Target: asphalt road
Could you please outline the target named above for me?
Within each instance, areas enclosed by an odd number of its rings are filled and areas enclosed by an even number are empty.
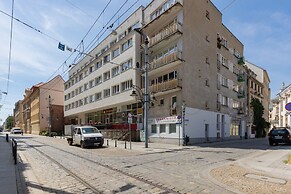
[[[236,163],[248,168],[254,168],[258,170],[264,170],[287,179],[291,179],[289,173],[281,173],[286,171],[284,164],[274,172],[274,169],[269,166],[285,157],[289,152],[289,146],[269,146],[266,139],[246,140],[241,140],[213,143],[202,144],[194,146],[179,147],[162,144],[150,144],[150,148],[146,149],[142,147],[138,144],[132,143],[132,150],[125,149],[122,143],[116,148],[111,141],[109,147],[82,149],[77,146],[69,146],[65,139],[53,138],[29,135],[20,136],[14,135],[18,140],[19,147],[18,152],[20,158],[19,169],[27,186],[30,193],[237,193],[237,191],[216,182],[210,175],[210,170],[228,164]]]

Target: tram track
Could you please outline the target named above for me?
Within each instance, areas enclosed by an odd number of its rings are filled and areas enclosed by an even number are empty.
[[[149,185],[159,189],[163,191],[161,193],[167,194],[168,193],[180,193],[176,191],[172,189],[171,189],[164,185],[153,181],[153,180],[134,174],[126,172],[121,169],[116,168],[111,166],[85,157],[81,155],[75,154],[71,152],[51,145],[46,143],[35,140],[29,140],[31,141],[40,144],[44,145],[62,152],[73,156],[102,167],[106,169],[120,174],[124,176],[129,177],[133,179]],[[39,149],[39,148],[29,144],[24,141],[20,141],[22,142],[35,150],[57,165],[66,172],[73,177],[82,184],[95,193],[101,193],[101,191],[89,183],[81,177],[75,173],[47,154]],[[88,155],[92,153],[89,153],[85,151]]]

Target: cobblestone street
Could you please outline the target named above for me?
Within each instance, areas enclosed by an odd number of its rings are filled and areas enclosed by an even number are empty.
[[[244,175],[241,171],[235,172],[234,168],[224,167],[226,165],[231,165],[251,154],[258,152],[263,152],[268,146],[264,140],[250,141],[241,141],[240,146],[236,143],[218,143],[187,147],[169,146],[169,148],[151,148],[146,149],[138,147],[137,143],[133,143],[132,150],[124,149],[124,145],[120,141],[117,149],[110,140],[108,147],[83,149],[77,146],[69,146],[65,139],[31,136],[33,137],[22,137],[18,139],[19,145],[19,156],[21,160],[19,163],[21,173],[25,179],[23,180],[27,186],[29,193],[234,193],[254,191],[256,187],[251,185],[241,186],[240,177]],[[265,186],[271,184],[273,189],[282,185],[278,184],[258,181]],[[254,186],[258,180],[251,179],[244,177],[247,181],[248,185],[250,181]],[[289,188],[290,182],[288,181],[283,188]],[[249,149],[255,145],[256,149]]]

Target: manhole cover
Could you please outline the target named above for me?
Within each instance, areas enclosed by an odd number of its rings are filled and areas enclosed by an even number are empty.
[[[246,177],[259,180],[264,181],[270,182],[278,184],[286,184],[287,181],[283,179],[274,178],[270,177],[264,176],[253,174],[246,174],[245,177]]]
[[[225,160],[232,161],[236,161],[236,159],[230,158],[229,158]]]
[[[205,158],[197,157],[199,158],[195,158],[199,160],[204,159]]]

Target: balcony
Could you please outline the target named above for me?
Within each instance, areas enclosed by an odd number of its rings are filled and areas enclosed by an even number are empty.
[[[240,57],[238,60],[238,64],[240,65],[244,65],[245,64],[245,60],[244,57]]]
[[[174,23],[173,25],[169,26],[151,38],[150,37],[149,47],[152,47],[157,44],[162,42],[164,40],[172,36],[173,35],[177,34],[181,34],[182,32],[182,25],[179,23]]]
[[[241,73],[237,75],[237,81],[240,82],[244,82],[245,80],[245,74],[243,73]]]
[[[238,93],[237,97],[240,98],[245,98],[245,92],[243,91],[238,91]]]
[[[154,59],[149,65],[149,75],[151,75],[153,74],[152,71],[158,69],[159,69],[159,73],[160,72],[166,69],[166,68],[170,68],[175,66],[181,63],[182,61],[182,53],[180,51],[176,51],[174,52],[169,54],[162,57],[158,59]]]
[[[178,79],[174,79],[164,82],[153,85],[150,86],[149,91],[150,93],[154,93],[165,92],[173,90],[179,90],[181,89],[181,85],[180,87]]]
[[[169,22],[175,18],[180,11],[182,11],[183,6],[183,2],[180,0],[175,0],[175,2],[174,3],[170,5],[168,9],[162,11],[162,12],[155,16],[151,16],[151,19],[147,21],[146,20],[146,25],[144,26],[143,31],[145,34],[149,35],[153,34],[156,30],[161,28],[161,26]],[[153,15],[152,13],[151,15]]]

